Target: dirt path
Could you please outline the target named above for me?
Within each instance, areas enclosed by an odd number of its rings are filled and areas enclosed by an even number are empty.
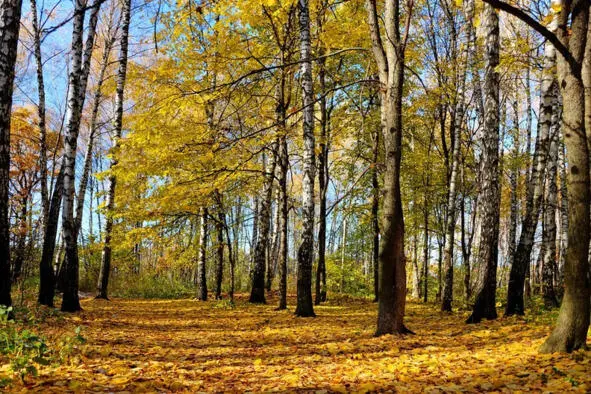
[[[513,392],[520,390],[538,392],[591,392],[591,352],[579,352],[574,355],[538,355],[536,350],[549,331],[548,320],[541,319],[526,324],[523,320],[507,319],[470,326],[463,324],[463,315],[440,315],[433,307],[410,303],[408,307],[408,326],[418,334],[401,338],[389,336],[372,338],[375,322],[375,304],[356,300],[343,300],[317,308],[318,317],[310,319],[295,318],[291,312],[274,312],[275,299],[265,306],[252,306],[239,299],[234,309],[224,302],[211,301],[206,303],[190,300],[115,300],[110,302],[85,299],[82,313],[51,324],[48,330],[70,332],[79,324],[87,343],[81,347],[79,361],[73,365],[43,370],[27,389],[41,392],[97,392],[240,391],[303,390],[349,391],[448,392],[458,390],[470,392],[496,391]]]

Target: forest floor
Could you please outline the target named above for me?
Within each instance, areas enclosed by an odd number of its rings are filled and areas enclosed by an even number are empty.
[[[317,318],[296,318],[292,310],[275,312],[276,299],[271,298],[268,305],[249,305],[244,297],[239,297],[234,307],[223,301],[115,299],[111,301],[83,300],[83,312],[58,319],[47,319],[39,328],[48,340],[72,333],[79,325],[86,340],[68,365],[42,367],[38,377],[28,377],[25,384],[16,381],[8,390],[47,392],[185,392],[300,391],[333,392],[371,392],[375,391],[416,392],[586,392],[591,392],[591,351],[580,351],[570,355],[541,355],[536,351],[551,329],[551,318],[548,314],[488,321],[475,325],[464,325],[465,311],[451,315],[441,314],[434,306],[410,302],[407,307],[407,326],[417,333],[403,337],[389,336],[374,338],[376,305],[368,301],[345,298],[334,300],[316,308]]]

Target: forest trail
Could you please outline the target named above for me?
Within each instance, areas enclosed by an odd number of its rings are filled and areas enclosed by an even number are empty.
[[[513,392],[520,390],[536,392],[589,392],[591,388],[591,351],[556,355],[540,355],[536,350],[550,331],[551,315],[528,316],[528,320],[512,318],[472,325],[463,324],[464,313],[445,315],[437,313],[432,305],[409,303],[407,310],[407,325],[417,333],[400,338],[391,336],[374,338],[376,305],[368,301],[349,299],[334,300],[316,309],[317,318],[295,318],[292,311],[275,311],[275,299],[270,297],[268,305],[249,305],[244,297],[239,297],[233,309],[227,301],[161,300],[138,300],[116,299],[112,301],[83,300],[84,312],[62,319],[47,319],[43,332],[56,336],[71,332],[79,325],[87,341],[80,349],[76,365],[43,368],[38,378],[28,378],[29,386],[17,386],[13,389],[43,392],[107,392],[284,391],[325,390],[329,392],[366,392],[392,389],[398,392],[477,392],[490,391]]]

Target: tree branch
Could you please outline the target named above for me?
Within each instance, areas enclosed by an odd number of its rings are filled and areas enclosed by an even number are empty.
[[[518,18],[535,30],[551,43],[566,60],[577,77],[581,75],[581,65],[576,60],[573,55],[563,42],[559,39],[557,35],[553,33],[544,26],[521,9],[500,0],[482,0],[486,3],[497,9],[499,9],[512,15]]]

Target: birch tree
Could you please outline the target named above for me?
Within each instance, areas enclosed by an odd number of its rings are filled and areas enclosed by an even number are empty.
[[[544,303],[547,308],[553,308],[559,306],[554,287],[554,275],[557,262],[556,243],[557,228],[556,223],[557,187],[558,139],[559,129],[558,131],[559,109],[558,99],[553,104],[553,112],[550,131],[550,143],[547,164],[544,208],[543,215],[543,229],[542,240],[543,244],[542,277],[542,295],[544,299]],[[558,88],[555,82],[552,89],[558,90]]]
[[[12,302],[10,293],[11,287],[10,262],[10,232],[9,209],[9,182],[10,160],[10,133],[13,85],[15,73],[15,67],[19,34],[22,0],[0,0],[0,305],[10,306]]]
[[[310,17],[309,0],[299,0],[299,19],[302,94],[303,102],[303,139],[304,143],[302,192],[303,226],[302,237],[297,256],[298,261],[297,284],[297,304],[295,314],[302,317],[315,316],[312,297],[312,275],[314,236],[314,194],[315,160],[314,115],[314,94],[312,73],[311,52]]]
[[[208,237],[208,212],[207,208],[201,209],[200,219],[199,248],[196,273],[197,279],[197,299],[201,301],[207,301],[208,293],[206,279],[206,257]]]
[[[86,2],[82,0],[76,0],[74,11],[71,50],[71,62],[68,80],[68,93],[64,135],[65,139],[63,159],[64,163],[64,170],[62,212],[62,229],[65,251],[65,284],[61,309],[65,312],[75,312],[81,309],[78,295],[79,277],[78,279],[79,267],[77,233],[74,212],[75,176],[77,145],[82,113],[93,48],[96,29],[101,0],[95,0],[91,8],[86,44],[83,43]]]
[[[499,19],[495,10],[489,5],[485,5],[483,18],[485,39],[485,63],[484,98],[484,128],[481,142],[482,146],[480,188],[478,200],[481,211],[481,231],[478,258],[482,267],[482,274],[481,287],[477,294],[472,313],[467,320],[468,323],[479,323],[483,318],[492,319],[497,318],[496,305],[496,280],[498,247],[500,195],[499,174],[499,74],[498,70],[500,42],[499,33]]]

